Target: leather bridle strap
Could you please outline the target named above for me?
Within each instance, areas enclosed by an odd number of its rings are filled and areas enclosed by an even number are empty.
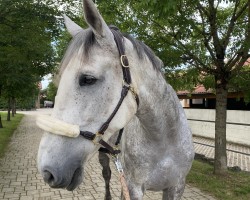
[[[111,26],[110,29],[114,36],[114,38],[119,54],[122,68],[123,74],[124,85],[127,85],[134,96],[134,97],[136,101],[138,107],[139,105],[139,99],[138,95],[135,90],[134,87],[131,86],[131,82],[132,82],[130,70],[129,63],[128,59],[125,53],[125,49],[123,43],[123,36],[117,27],[113,26]]]
[[[124,47],[122,39],[123,37],[119,30],[115,29],[115,27],[114,26],[112,30],[112,28],[110,29],[114,36],[114,38],[116,45],[118,49],[119,54],[122,67],[123,74],[123,78],[126,84],[130,85],[131,83],[131,76],[130,72],[129,63],[127,56],[126,56]]]
[[[99,143],[100,144],[107,149],[110,153],[115,154],[119,153],[121,151],[115,149],[108,144],[103,140],[102,141],[102,137],[109,126],[110,123],[118,111],[129,91],[131,91],[134,96],[138,107],[139,105],[139,99],[137,94],[134,89],[131,85],[131,77],[128,59],[126,55],[125,54],[125,49],[122,41],[123,37],[122,35],[116,27],[111,27],[111,29],[110,29],[114,36],[115,43],[116,43],[120,58],[122,68],[123,76],[123,85],[120,99],[115,108],[108,119],[103,124],[100,128],[95,134],[91,132],[87,131],[80,131],[80,135],[89,140],[92,140],[95,144]],[[121,130],[117,140],[121,138],[122,131]]]
[[[114,117],[118,111],[123,101],[127,95],[130,88],[128,86],[124,85],[121,92],[121,96],[119,101],[117,105],[112,113],[108,119],[101,127],[98,132],[103,135],[104,133],[107,129],[111,121]]]

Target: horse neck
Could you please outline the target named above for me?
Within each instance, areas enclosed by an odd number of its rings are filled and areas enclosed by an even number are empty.
[[[174,134],[170,131],[176,129],[176,126],[183,116],[183,113],[180,107],[180,104],[175,92],[171,86],[167,84],[164,78],[160,72],[156,70],[151,66],[145,66],[151,64],[147,63],[140,69],[140,85],[138,86],[140,101],[140,106],[136,115],[138,118],[144,133],[150,137],[161,140],[163,135],[167,137]]]

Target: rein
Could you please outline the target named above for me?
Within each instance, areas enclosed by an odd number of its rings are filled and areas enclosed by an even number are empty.
[[[99,150],[103,152],[108,152],[114,155],[120,153],[120,150],[115,149],[102,139],[102,137],[109,126],[110,123],[118,111],[123,101],[127,95],[130,90],[136,101],[138,107],[139,105],[139,98],[134,88],[131,84],[132,81],[130,71],[129,62],[127,57],[125,53],[125,50],[123,42],[123,37],[118,28],[112,26],[110,29],[114,36],[114,39],[119,53],[120,59],[123,75],[123,85],[121,93],[121,96],[114,110],[111,114],[109,118],[103,123],[99,130],[95,133],[94,133],[87,131],[80,131],[80,135],[84,137],[86,139],[93,141],[93,143],[98,144],[98,143],[107,149],[106,150],[102,148]],[[118,139],[117,137],[116,145],[118,145],[120,141],[123,130],[122,128],[119,132]]]

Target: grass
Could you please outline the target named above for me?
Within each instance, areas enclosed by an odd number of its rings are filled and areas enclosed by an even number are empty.
[[[16,114],[15,117],[11,117],[11,121],[7,121],[7,113],[3,112],[0,112],[1,118],[2,118],[3,128],[0,128],[0,157],[2,157],[3,156],[7,146],[9,142],[14,131],[15,131],[19,124],[23,116],[22,114]]]
[[[217,176],[213,174],[213,166],[205,162],[194,160],[192,168],[187,178],[187,183],[198,188],[207,193],[214,196],[216,199],[223,200],[250,200],[250,172],[238,172],[228,171],[228,174],[221,176]]]

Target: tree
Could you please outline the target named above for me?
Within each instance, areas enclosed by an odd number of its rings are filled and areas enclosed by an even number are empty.
[[[1,116],[1,113],[0,116],[0,128],[3,128]]]
[[[214,173],[219,174],[226,173],[227,167],[226,144],[226,117],[227,95],[229,90],[242,90],[245,94],[249,94],[249,79],[250,69],[244,65],[249,57],[250,41],[250,0],[229,0],[225,1],[205,0],[200,1],[196,0],[192,1],[182,0],[168,2],[162,1],[152,1],[146,0],[137,2],[116,0],[113,0],[108,3],[101,1],[97,1],[99,8],[109,22],[118,24],[123,31],[127,31],[137,36],[151,47],[164,62],[166,66],[165,70],[167,79],[178,89],[183,89],[190,88],[198,83],[201,83],[208,87],[214,88],[216,95],[215,145],[215,156]]]
[[[57,39],[61,30],[61,20],[58,20],[58,16],[61,15],[61,11],[58,10],[58,6],[56,2],[49,0],[40,1],[28,0],[0,0],[0,91],[10,104],[10,99],[22,98],[29,98],[33,96],[37,93],[37,84],[44,75],[52,72],[56,64],[56,54],[53,42]],[[10,119],[9,114],[8,117]]]
[[[51,101],[55,102],[55,97],[57,93],[57,88],[53,82],[50,82],[47,88],[47,99]]]
[[[53,29],[53,24],[54,17],[50,16],[52,10],[41,4],[34,5],[32,1],[27,0],[23,1],[17,0],[12,1],[1,1],[0,8],[0,68],[2,91],[10,105],[10,100],[22,95],[26,88],[38,81],[42,75],[50,71],[53,66],[53,49],[51,45],[51,39],[54,35],[53,31],[56,33]],[[7,119],[10,119],[9,114]]]

